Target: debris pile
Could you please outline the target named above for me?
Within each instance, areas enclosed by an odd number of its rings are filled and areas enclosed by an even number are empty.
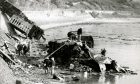
[[[99,72],[103,73],[103,72],[120,73],[127,73],[134,74],[136,73],[132,71],[119,65],[116,61],[106,56],[106,49],[101,49],[101,52],[99,54],[95,54],[92,50],[91,45],[87,45],[87,42],[82,40],[81,39],[82,35],[80,35],[80,40],[79,42],[79,37],[78,33],[76,34],[75,34],[72,32],[68,32],[68,35],[69,39],[65,41],[63,39],[62,41],[60,40],[50,41],[48,44],[49,48],[47,57],[54,57],[57,64],[58,65],[62,66],[66,68],[69,68],[69,65],[74,64],[74,71],[80,72],[82,71],[86,71],[91,72],[89,71]],[[78,32],[79,28],[77,31]],[[93,41],[89,41],[91,42]],[[94,43],[90,43],[92,44]]]

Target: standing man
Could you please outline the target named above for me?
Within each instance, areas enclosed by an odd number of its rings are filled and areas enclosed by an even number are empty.
[[[79,28],[77,31],[78,38],[78,42],[82,41],[81,40],[82,30],[82,28]]]
[[[106,55],[106,49],[104,48],[105,49],[101,49],[101,55],[104,56]]]
[[[53,76],[55,73],[54,69],[55,67],[55,61],[53,56],[51,59],[52,62],[51,73]]]
[[[43,62],[43,67],[45,71],[45,75],[47,73],[49,73],[50,68],[52,64],[51,60],[47,57]]]
[[[74,70],[74,64],[72,62],[69,67],[70,71],[70,75]]]
[[[68,32],[67,36],[68,36],[70,41],[75,41],[76,39],[76,34],[75,34],[72,32]]]

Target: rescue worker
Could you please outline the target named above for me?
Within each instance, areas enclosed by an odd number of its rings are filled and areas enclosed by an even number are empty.
[[[55,62],[54,57],[50,58],[47,57],[43,62],[44,66],[45,73],[49,73],[50,70],[51,75],[55,74],[54,67],[55,69]]]
[[[68,32],[67,36],[68,36],[70,41],[75,41],[76,39],[76,35],[72,32]]]
[[[45,71],[45,74],[48,73],[52,64],[51,60],[47,57],[43,62],[43,67]]]
[[[111,64],[112,59],[108,58],[110,57],[105,57],[106,53],[106,49],[104,48],[103,50],[102,48],[100,54],[98,54],[94,55],[95,62],[96,61],[97,61],[99,65],[101,73],[104,75],[107,69],[106,64]]]
[[[23,44],[23,50],[22,48],[23,52],[23,55],[26,55],[27,51],[28,52],[30,48],[29,45],[30,47],[29,42],[25,42],[25,44]]]
[[[51,71],[52,76],[54,73],[55,75],[55,69],[54,71],[55,67],[55,61],[53,56],[51,59],[52,62]]]
[[[16,54],[17,54],[21,55],[20,54],[18,47],[18,45],[21,43],[18,41],[16,42],[14,48],[15,46],[15,50]]]
[[[15,45],[15,50],[17,55],[18,54],[20,56],[22,52],[23,48],[23,43],[22,45],[20,41],[17,41]]]
[[[84,66],[84,78],[86,78],[87,80],[88,76],[88,72],[86,71],[88,71],[86,66],[85,68]]]
[[[70,71],[70,75],[71,73],[72,71],[73,73],[74,68],[74,64],[72,62],[69,67]]]
[[[77,31],[78,38],[77,41],[80,42],[81,42],[81,38],[82,32],[82,28],[79,28]]]
[[[106,55],[106,49],[104,48],[105,49],[101,49],[101,55],[104,56]]]

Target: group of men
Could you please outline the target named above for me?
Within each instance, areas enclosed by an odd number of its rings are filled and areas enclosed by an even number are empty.
[[[68,36],[70,41],[75,41],[80,42],[81,41],[82,29],[83,28],[79,28],[77,31],[77,35],[73,32],[68,32],[67,36]]]
[[[15,47],[16,55],[17,53],[20,57],[21,54],[26,55],[26,54],[29,50],[30,46],[29,47],[30,42],[29,44],[29,39],[26,39],[22,41],[18,41],[15,43]]]

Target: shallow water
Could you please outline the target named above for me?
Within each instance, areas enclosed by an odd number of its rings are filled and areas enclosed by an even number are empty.
[[[106,56],[111,58],[117,61],[119,65],[120,64],[121,66],[126,66],[138,73],[137,75],[113,75],[113,74],[111,75],[102,76],[102,75],[88,75],[88,77],[87,78],[84,78],[84,76],[81,75],[80,77],[81,77],[81,80],[77,82],[70,82],[70,84],[140,84],[140,40],[139,39],[140,36],[139,36],[140,34],[139,24],[138,25],[137,24],[131,24],[129,25],[129,24],[119,24],[117,25],[117,24],[103,24],[103,25],[99,25],[95,27],[94,25],[87,26],[88,25],[83,25],[85,29],[84,29],[86,32],[87,33],[91,35],[93,34],[93,36],[97,36],[97,37],[93,37],[95,42],[95,47],[94,48],[96,50],[100,51],[100,49],[105,48],[107,50]],[[118,38],[117,36],[119,36],[119,35],[124,34],[125,35],[125,37],[121,36],[121,38]],[[113,38],[113,35],[114,35],[114,37],[117,37],[116,39],[111,39],[107,37],[110,37]],[[128,39],[130,38],[130,40],[123,40],[123,39],[121,39],[121,38]],[[133,40],[133,39],[138,37],[138,40]],[[100,38],[99,36],[103,36],[103,38]],[[93,30],[96,30],[96,31],[93,31]],[[131,39],[130,37],[132,37]]]
[[[118,45],[108,44],[110,45],[105,44],[107,45],[94,46],[97,48],[101,48],[105,47],[106,48],[108,52],[107,51],[107,56],[111,57],[111,58],[116,60],[119,64],[123,66],[127,66],[131,69],[137,72],[139,74],[137,75],[129,75],[124,74],[119,75],[119,74],[117,75],[113,74],[109,75],[105,75],[105,76],[97,74],[88,74],[87,78],[84,78],[84,75],[81,75],[81,80],[77,82],[71,82],[68,84],[140,84],[140,65],[139,67],[140,63],[140,55],[139,57],[140,53],[139,51],[140,49],[140,45]]]
[[[92,24],[88,25],[88,24],[75,25],[63,27],[60,27],[61,31],[62,30],[66,32],[63,32],[65,38],[66,33],[71,30],[72,27],[74,31],[75,27],[76,28],[82,27],[85,34],[92,35],[95,41],[95,48],[93,49],[100,51],[101,48],[106,48],[107,52],[106,56],[111,58],[117,61],[118,63],[119,64],[123,66],[127,66],[138,73],[138,75],[108,75],[104,76],[96,75],[90,75],[88,74],[87,78],[84,78],[84,75],[80,74],[80,80],[76,82],[72,81],[66,83],[71,84],[126,84],[140,84],[140,63],[140,51],[139,53],[140,47],[140,25],[138,24],[117,24],[115,23],[111,24],[102,24],[98,25]],[[55,32],[57,37],[59,37],[57,32],[58,30],[54,31],[51,32]],[[62,37],[62,36],[63,35],[59,36]]]
[[[92,75],[94,74],[90,75],[88,73],[88,78],[81,77],[80,81],[76,82],[71,82],[68,84],[139,84],[140,83],[139,79],[140,75],[112,75],[114,74],[110,75],[103,76],[101,75]]]

